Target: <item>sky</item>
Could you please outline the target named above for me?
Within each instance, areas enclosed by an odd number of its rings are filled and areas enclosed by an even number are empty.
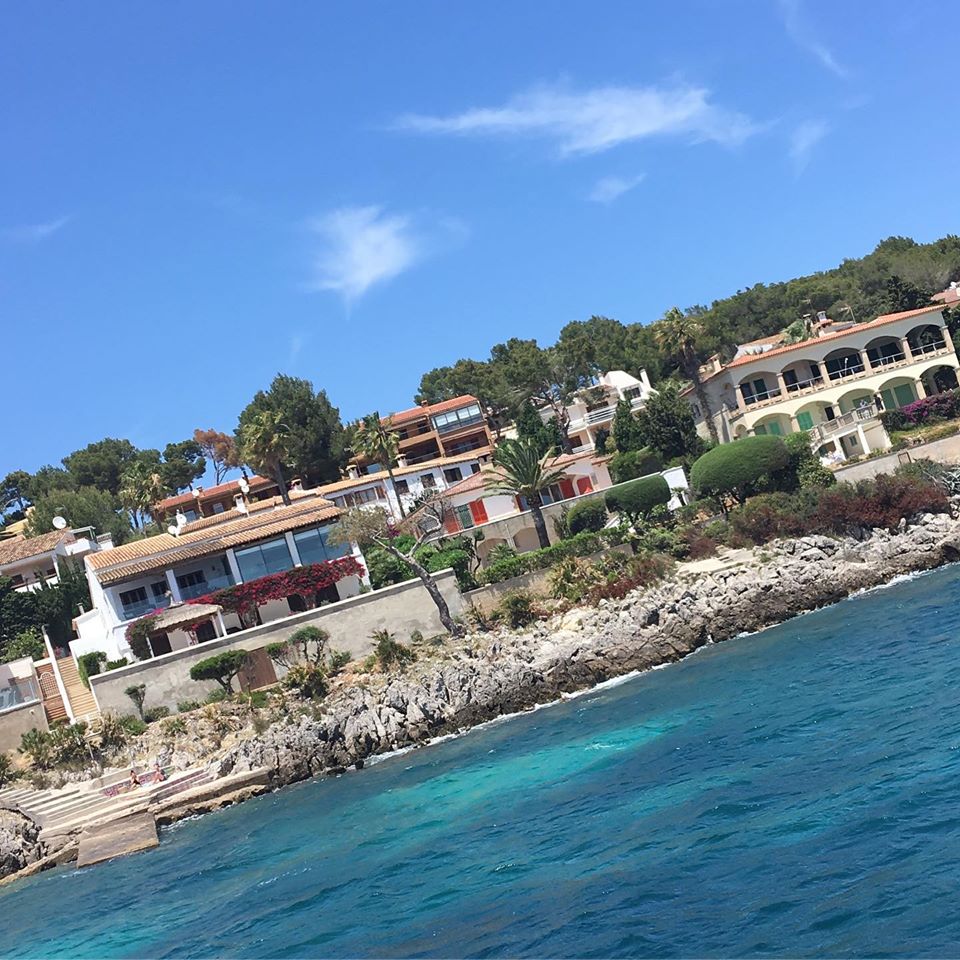
[[[423,372],[463,357],[486,358],[492,345],[515,335],[552,344],[564,323],[596,314],[649,323],[673,305],[705,304],[745,287],[829,268],[895,234],[926,241],[960,230],[960,120],[956,100],[955,15],[947,2],[705,2],[363,2],[42,2],[6,5],[0,37],[0,324],[5,348],[0,472],[36,468],[104,436],[125,437],[144,448],[184,439],[197,427],[234,430],[240,409],[280,371],[325,388],[346,422],[375,409],[384,414],[410,406]]]

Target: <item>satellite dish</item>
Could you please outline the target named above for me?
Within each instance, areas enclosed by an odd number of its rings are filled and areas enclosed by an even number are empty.
[[[173,536],[177,536],[179,534],[179,530],[178,526],[174,525],[170,525],[167,529],[168,533]]]
[[[67,520],[63,517],[58,515],[53,518],[52,523],[54,528],[58,530],[64,530],[67,526]]]

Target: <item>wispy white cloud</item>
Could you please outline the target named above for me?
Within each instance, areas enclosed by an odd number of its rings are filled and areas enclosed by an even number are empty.
[[[588,195],[588,199],[594,202],[609,205],[641,183],[645,178],[645,174],[640,174],[633,177],[606,176],[596,182]]]
[[[54,220],[38,223],[14,226],[0,230],[0,235],[7,240],[19,243],[37,243],[60,231],[69,221],[70,217],[64,216]]]
[[[357,300],[374,285],[391,280],[410,269],[429,256],[466,234],[466,228],[458,221],[449,218],[423,222],[424,218],[406,214],[389,214],[379,205],[343,207],[308,221],[307,225],[317,244],[313,257],[311,288],[317,290],[329,290],[340,294],[347,301]]]
[[[803,121],[794,129],[790,136],[789,155],[795,170],[798,174],[803,171],[809,162],[814,149],[830,131],[830,126],[826,121],[818,119]]]
[[[608,150],[621,144],[657,136],[679,136],[695,142],[710,141],[727,146],[738,146],[758,128],[746,115],[716,106],[711,102],[709,90],[701,87],[680,84],[671,86],[600,87],[579,92],[544,86],[519,94],[500,106],[476,108],[448,116],[406,114],[396,121],[395,128],[419,132],[452,135],[540,137],[554,142],[561,155],[591,154]]]
[[[802,15],[801,8],[801,0],[779,0],[779,3],[787,33],[796,44],[814,56],[825,68],[839,77],[844,78],[848,75],[848,71],[836,58],[830,49],[811,32]]]

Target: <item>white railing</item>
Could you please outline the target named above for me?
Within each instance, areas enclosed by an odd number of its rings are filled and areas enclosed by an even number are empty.
[[[876,418],[878,414],[876,403],[871,401],[831,420],[815,425],[811,432],[822,441],[844,429]]]

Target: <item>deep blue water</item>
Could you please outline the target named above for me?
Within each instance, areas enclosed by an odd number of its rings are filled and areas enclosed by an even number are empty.
[[[0,954],[15,956],[151,957],[396,956],[960,956],[960,914],[955,906],[960,874],[960,566],[859,597],[762,633],[709,648],[681,664],[327,781],[303,784],[165,831],[159,849],[91,869],[44,874],[0,891]]]

